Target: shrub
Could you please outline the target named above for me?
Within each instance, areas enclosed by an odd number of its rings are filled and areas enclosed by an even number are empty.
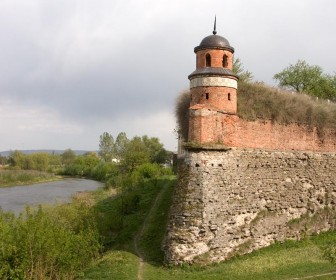
[[[189,90],[185,90],[180,93],[176,100],[175,113],[175,114],[177,121],[177,131],[181,137],[185,140],[187,140],[189,127],[189,111],[188,111],[190,104],[190,92]]]
[[[100,247],[99,235],[96,229],[93,212],[83,205],[77,204],[74,206],[64,206],[44,211],[40,207],[36,212],[27,207],[25,214],[21,213],[19,217],[15,217],[13,214],[0,212],[0,246],[2,249],[0,256],[0,279],[73,279],[77,274],[83,268],[99,253]]]

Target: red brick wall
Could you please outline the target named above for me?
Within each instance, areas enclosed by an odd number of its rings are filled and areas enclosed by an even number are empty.
[[[229,147],[246,148],[251,148],[286,151],[293,150],[306,151],[332,152],[336,151],[336,131],[329,130],[325,130],[322,136],[318,134],[317,129],[310,129],[305,126],[300,126],[295,124],[287,125],[273,124],[269,121],[258,120],[252,122],[241,119],[235,115],[229,115],[218,113],[214,111],[205,109],[199,110],[191,110],[190,114],[189,137],[189,141],[201,143],[221,143]]]
[[[208,52],[211,56],[211,67],[223,67],[222,63],[224,54],[227,55],[228,59],[228,64],[227,68],[232,70],[232,65],[233,55],[230,51],[213,49],[215,50],[207,49],[209,50],[201,50],[197,52],[196,57],[196,68],[202,68],[206,67],[206,55]]]
[[[236,89],[232,88],[224,87],[197,87],[191,89],[191,101],[190,105],[192,106],[196,104],[205,104],[211,107],[217,108],[218,110],[222,110],[229,113],[237,113],[237,96]],[[206,99],[206,93],[208,93],[208,99]],[[230,94],[230,100],[228,100],[228,94]]]

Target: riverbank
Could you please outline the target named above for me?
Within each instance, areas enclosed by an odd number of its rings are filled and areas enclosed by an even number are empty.
[[[30,205],[32,207],[36,207],[37,205],[54,204],[61,204],[70,202],[72,196],[79,192],[79,193],[96,190],[104,186],[102,183],[92,180],[76,178],[65,178],[67,179],[57,181],[38,183],[22,186],[15,186],[8,188],[0,188],[0,207],[5,211],[10,211],[17,215],[25,209],[26,205]]]
[[[4,169],[0,169],[0,188],[27,185],[38,183],[48,182],[61,180],[65,178],[64,177],[59,175],[54,175],[56,174],[46,172],[31,170],[18,170]]]

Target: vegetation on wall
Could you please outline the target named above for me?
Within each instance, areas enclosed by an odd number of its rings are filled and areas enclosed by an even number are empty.
[[[177,127],[176,129],[179,136],[180,137],[185,140],[188,138],[189,122],[189,112],[188,110],[190,106],[191,95],[189,90],[184,90],[186,91],[183,91],[177,96],[175,106],[175,115],[177,123]]]
[[[258,119],[270,120],[273,122],[283,124],[288,124],[295,123],[301,125],[306,125],[310,127],[316,127],[319,129],[327,128],[336,129],[336,103],[329,103],[325,100],[317,100],[307,95],[292,93],[267,86],[262,83],[239,83],[238,94],[238,114],[241,118],[252,121]]]
[[[310,66],[305,61],[299,60],[295,65],[291,65],[281,72],[274,75],[274,78],[279,81],[279,85],[284,89],[268,86],[263,83],[252,81],[253,77],[252,73],[245,69],[240,59],[234,59],[233,70],[239,77],[237,95],[238,115],[243,119],[251,121],[259,119],[266,120],[285,125],[293,123],[300,125],[305,125],[311,128],[315,127],[320,131],[325,128],[336,129],[336,103],[330,102],[330,100],[336,100],[336,75],[332,75],[324,74],[322,70],[318,65]],[[180,137],[187,140],[189,126],[189,122],[190,90],[185,90],[180,93],[176,100],[175,107],[175,114],[177,122],[177,131]]]
[[[311,128],[316,127],[320,131],[324,129],[336,129],[336,104],[323,99],[317,99],[306,94],[298,94],[265,85],[266,84],[255,82],[244,82],[240,81],[238,84],[238,115],[243,119],[254,121],[258,119],[267,120],[271,120],[272,122],[286,125],[294,123],[300,125],[305,125]],[[176,103],[175,112],[177,123],[177,130],[183,139],[187,139],[189,124],[189,117],[188,110],[190,102],[190,91],[183,91],[178,97]]]

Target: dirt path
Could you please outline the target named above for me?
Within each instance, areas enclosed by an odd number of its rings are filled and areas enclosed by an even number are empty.
[[[317,279],[319,277],[327,276],[332,275],[336,275],[336,271],[334,272],[333,272],[321,274],[316,275],[312,276],[308,276],[300,278],[292,278],[291,280],[307,279]]]
[[[133,243],[135,251],[139,258],[139,264],[137,280],[143,280],[143,276],[144,266],[145,259],[143,251],[139,248],[139,242],[144,233],[148,226],[149,221],[153,213],[156,208],[158,203],[161,199],[163,195],[169,184],[170,183],[166,183],[162,188],[155,199],[153,204],[148,213],[143,224],[142,224],[141,228],[134,238]]]

